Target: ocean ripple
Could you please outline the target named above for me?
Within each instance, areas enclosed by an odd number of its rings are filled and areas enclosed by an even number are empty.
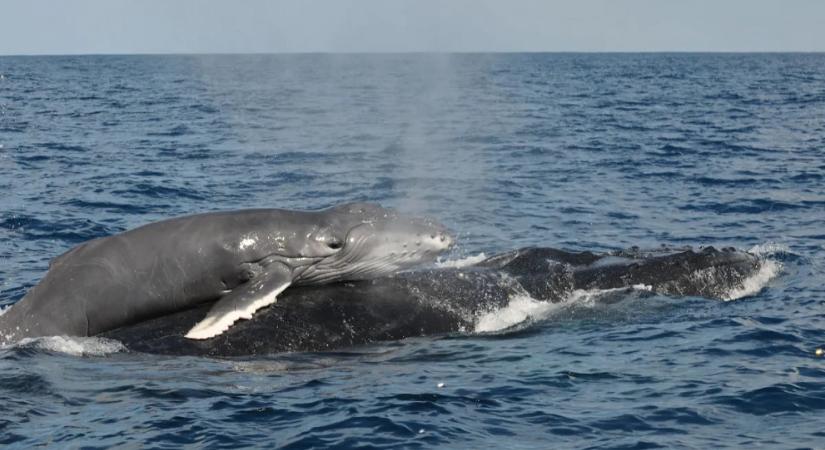
[[[399,209],[438,217],[459,235],[460,246],[448,261],[525,246],[559,246],[576,250],[609,251],[635,246],[734,246],[776,263],[777,270],[731,302],[661,296],[642,291],[578,292],[561,308],[521,298],[511,309],[490,312],[481,329],[458,334],[381,343],[332,353],[296,353],[232,360],[130,354],[111,341],[52,338],[0,349],[0,443],[10,448],[208,447],[363,448],[816,448],[825,439],[825,367],[813,351],[823,347],[825,235],[822,229],[825,131],[825,56],[818,54],[539,54],[385,55],[219,55],[0,57],[0,305],[15,302],[44,274],[49,260],[82,242],[173,216],[206,211],[259,207],[312,209],[352,200],[378,201]]]

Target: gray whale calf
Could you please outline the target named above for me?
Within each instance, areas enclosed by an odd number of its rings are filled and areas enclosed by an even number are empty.
[[[433,220],[407,217],[374,204],[350,203],[319,211],[263,209],[208,213],[176,218],[150,224],[120,234],[91,240],[54,259],[45,277],[22,298],[0,317],[0,342],[11,343],[23,338],[54,335],[91,336],[126,325],[211,302],[210,308],[188,327],[186,338],[205,339],[224,333],[238,319],[250,319],[257,310],[273,303],[287,287],[328,283],[377,277],[432,260],[454,242],[444,227]]]
[[[746,281],[760,271],[764,262],[750,253],[728,249],[719,250],[709,247],[699,251],[687,250],[626,251],[603,254],[571,252],[549,248],[527,248],[494,256],[469,267],[420,270],[364,281],[307,286],[287,290],[276,304],[262,310],[251,319],[237,324],[223,334],[212,339],[200,341],[185,339],[185,332],[209,309],[206,305],[103,333],[99,336],[118,340],[131,350],[149,353],[222,357],[259,355],[293,351],[327,351],[374,342],[473,330],[479,315],[505,307],[516,296],[527,295],[539,301],[561,302],[577,289],[613,289],[641,285],[653,292],[670,296],[695,296],[727,300],[733,290],[742,290]]]

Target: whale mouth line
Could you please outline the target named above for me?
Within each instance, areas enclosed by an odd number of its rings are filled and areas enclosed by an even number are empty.
[[[336,255],[309,266],[296,281],[295,285],[300,285],[316,283],[327,283],[339,281],[365,279],[389,274],[411,264],[405,264],[404,254],[399,255],[390,253],[377,258],[362,259],[363,254],[358,247],[341,256]],[[420,252],[413,252],[407,255],[413,257],[405,259],[411,263],[425,262],[423,258],[417,257]]]
[[[350,281],[361,280],[384,276],[434,260],[439,254],[453,244],[453,238],[443,229],[436,229],[430,225],[420,226],[416,223],[413,229],[405,229],[401,231],[391,229],[386,235],[383,229],[376,229],[375,222],[364,222],[350,229],[339,252],[324,258],[308,266],[294,282],[295,285],[323,284],[341,281]]]

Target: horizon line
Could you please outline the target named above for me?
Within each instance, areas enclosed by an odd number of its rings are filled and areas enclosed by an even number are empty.
[[[408,50],[406,51],[306,51],[244,52],[138,52],[130,53],[108,52],[35,53],[18,53],[0,54],[0,58],[5,57],[50,57],[73,56],[281,56],[322,55],[471,55],[494,54],[731,54],[825,54],[825,50],[502,50],[480,51],[473,50],[467,51],[440,51]]]

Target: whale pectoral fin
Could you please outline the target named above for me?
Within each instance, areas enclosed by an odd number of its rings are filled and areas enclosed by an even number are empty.
[[[235,322],[240,319],[250,319],[255,311],[263,307],[273,304],[276,300],[277,296],[291,284],[292,278],[291,270],[282,264],[273,264],[263,273],[248,282],[237,287],[218,300],[212,307],[204,319],[197,323],[184,337],[192,339],[207,339],[222,334]]]

